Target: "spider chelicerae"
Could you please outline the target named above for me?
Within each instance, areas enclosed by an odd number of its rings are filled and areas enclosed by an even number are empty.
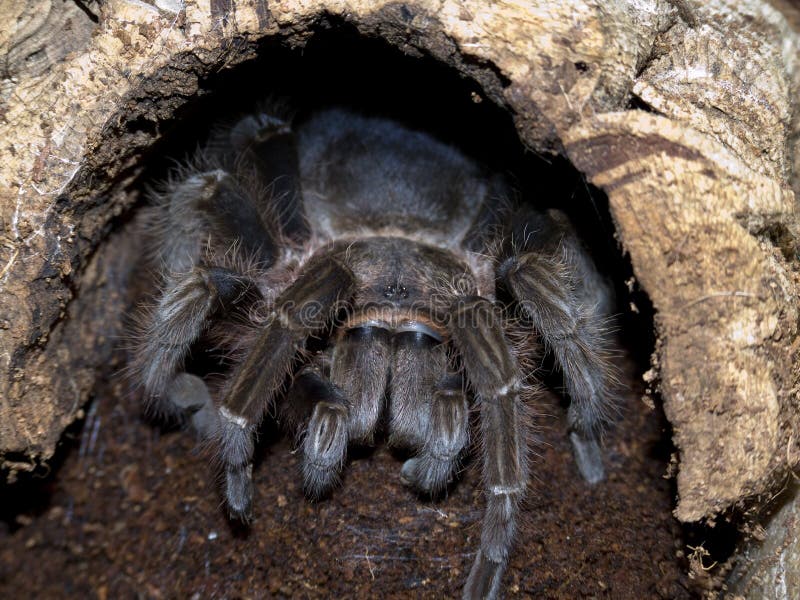
[[[272,407],[299,432],[305,490],[315,498],[337,484],[350,443],[372,444],[377,431],[385,432],[389,444],[412,452],[400,470],[403,481],[424,493],[438,494],[452,481],[470,439],[470,413],[478,413],[475,434],[482,457],[486,504],[480,546],[464,589],[464,598],[496,598],[515,532],[516,514],[529,480],[528,440],[532,422],[526,406],[537,389],[530,374],[543,344],[561,368],[571,401],[568,411],[569,432],[579,473],[592,484],[605,476],[598,439],[612,407],[614,370],[609,361],[611,343],[608,327],[613,295],[562,213],[537,211],[516,199],[503,177],[489,172],[456,149],[392,121],[331,108],[297,125],[273,114],[254,113],[215,133],[190,165],[180,168],[157,195],[148,219],[161,286],[151,307],[144,312],[134,366],[152,410],[189,420],[211,446],[222,474],[223,492],[231,518],[247,521],[252,511],[254,437],[262,417]],[[186,371],[191,349],[199,344],[218,353],[222,374],[199,376]]]

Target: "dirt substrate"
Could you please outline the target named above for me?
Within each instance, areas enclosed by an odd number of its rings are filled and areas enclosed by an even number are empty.
[[[183,598],[458,597],[478,544],[483,501],[476,460],[470,463],[448,497],[432,502],[419,499],[399,482],[400,459],[383,448],[352,459],[343,484],[329,499],[314,504],[304,499],[299,478],[299,458],[288,439],[267,431],[262,437],[261,462],[255,467],[256,515],[249,532],[231,527],[225,517],[204,456],[198,450],[190,432],[162,431],[141,419],[138,399],[116,383],[99,394],[80,429],[69,436],[61,453],[62,464],[45,478],[34,478],[0,490],[0,597]],[[664,478],[669,452],[657,415],[634,395],[627,400],[623,418],[606,442],[607,481],[592,489],[576,477],[557,399],[552,394],[541,401],[540,412],[558,417],[541,417],[542,429],[523,529],[505,579],[507,597],[568,598],[690,598],[681,528],[671,516],[673,484]]]

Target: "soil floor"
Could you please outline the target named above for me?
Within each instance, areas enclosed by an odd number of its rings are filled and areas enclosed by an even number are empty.
[[[265,431],[254,473],[256,490],[255,517],[248,531],[228,523],[205,456],[189,431],[163,431],[142,419],[138,399],[116,384],[107,386],[88,409],[84,423],[68,435],[53,472],[0,490],[0,597],[11,598],[394,598],[458,598],[479,542],[483,502],[478,461],[470,461],[447,497],[432,501],[419,498],[400,483],[401,459],[383,447],[351,458],[341,487],[324,501],[310,502],[304,497],[300,480],[300,461],[289,438]],[[554,395],[548,394],[539,405],[541,428],[523,526],[505,578],[506,598],[690,598],[681,528],[672,516],[673,483],[664,477],[670,452],[659,417],[634,394],[626,401],[621,419],[604,442],[608,480],[592,488],[577,477],[565,430],[563,411]]]

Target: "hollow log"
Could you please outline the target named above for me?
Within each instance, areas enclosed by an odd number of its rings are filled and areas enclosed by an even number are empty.
[[[637,282],[654,303],[657,346],[645,379],[661,397],[679,455],[677,517],[685,523],[711,517],[728,508],[763,502],[800,462],[798,375],[797,170],[800,165],[800,43],[797,10],[785,3],[750,0],[700,2],[691,0],[486,2],[482,0],[335,1],[313,0],[109,0],[101,2],[36,1],[0,4],[0,52],[6,56],[0,90],[0,460],[10,475],[49,460],[64,429],[77,418],[124,327],[122,312],[132,257],[108,241],[117,221],[138,199],[129,186],[141,173],[141,159],[161,137],[162,126],[204,92],[206,77],[254,59],[266,40],[301,47],[321,23],[350,23],[364,36],[379,37],[409,54],[430,56],[479,84],[485,97],[512,115],[520,140],[534,152],[563,154],[594,184],[606,192],[619,243],[630,258]]]

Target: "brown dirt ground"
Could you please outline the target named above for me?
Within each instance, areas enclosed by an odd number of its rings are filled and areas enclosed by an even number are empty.
[[[343,484],[330,498],[313,504],[304,498],[299,477],[299,460],[287,438],[264,432],[260,463],[255,468],[256,497],[255,518],[249,531],[233,528],[226,519],[205,458],[189,432],[160,430],[142,419],[138,399],[117,383],[106,385],[88,411],[84,424],[65,440],[61,465],[45,478],[30,478],[0,492],[0,597],[173,598],[302,598],[341,597],[434,598],[458,596],[478,543],[483,503],[476,460],[470,463],[448,497],[433,502],[420,499],[400,484],[400,460],[383,447],[352,459]],[[544,417],[523,528],[505,578],[506,597],[569,598],[690,598],[685,564],[679,559],[683,545],[681,528],[671,515],[673,483],[663,478],[669,453],[659,417],[633,394],[626,403],[623,417],[606,441],[607,481],[592,489],[577,478],[564,429],[563,413],[555,396],[546,396],[539,410],[559,417]]]

